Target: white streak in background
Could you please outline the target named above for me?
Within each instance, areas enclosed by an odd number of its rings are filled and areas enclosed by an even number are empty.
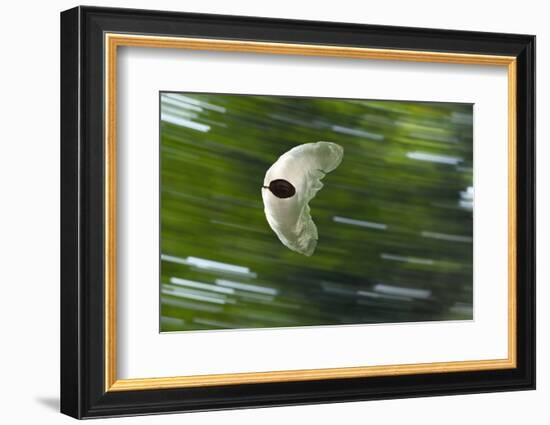
[[[192,301],[187,301],[180,299],[170,298],[165,296],[160,298],[163,305],[168,305],[175,306],[179,308],[199,311],[203,311],[211,313],[217,313],[222,311],[224,307],[210,305],[203,303],[199,303]],[[173,295],[171,292],[164,295]]]
[[[445,164],[456,165],[461,162],[463,162],[461,158],[444,155],[433,154],[425,152],[409,152],[405,155],[411,159],[423,161],[433,162]]]
[[[384,284],[376,284],[373,291],[388,295],[400,296],[418,299],[427,299],[431,297],[431,291],[426,289],[422,289],[408,288],[395,286]]]
[[[221,279],[216,279],[215,283],[221,286],[240,290],[270,295],[278,295],[278,290],[274,288],[242,283],[229,280]]]
[[[225,300],[221,298],[217,298],[206,296],[191,292],[187,291],[179,291],[175,289],[170,289],[166,288],[161,291],[162,294],[175,296],[194,300],[208,302],[218,304],[226,304]]]
[[[470,200],[473,200],[474,194],[474,190],[473,186],[468,186],[465,191],[461,191],[460,194],[462,198]]]
[[[182,118],[162,112],[161,116],[161,120],[168,123],[176,125],[193,129],[202,132],[208,132],[212,128],[208,125],[199,123]]]
[[[472,242],[472,237],[466,236],[454,235],[434,232],[426,231],[422,231],[421,234],[424,237],[436,239],[449,241],[456,242],[468,243]]]
[[[161,260],[196,267],[200,269],[211,271],[222,272],[250,277],[256,277],[256,273],[251,272],[250,268],[211,260],[193,257],[182,258],[165,254],[161,254]]]
[[[168,283],[163,283],[162,288],[166,290],[171,291],[174,293],[182,293],[189,294],[187,293],[203,296],[211,297],[225,300],[231,302],[224,294],[208,292],[203,290],[196,289],[184,287]],[[233,302],[234,304],[234,299]]]
[[[363,130],[354,129],[336,125],[334,125],[330,128],[335,132],[343,134],[367,138],[375,140],[380,141],[384,140],[384,136],[380,134],[368,132]]]
[[[189,261],[186,259],[184,259],[179,257],[163,254],[161,254],[161,260],[169,262],[178,263],[176,264],[190,265]]]
[[[465,191],[461,191],[460,194],[459,206],[462,208],[469,210],[472,210],[473,208],[474,194],[474,190],[472,186],[469,186]]]
[[[459,206],[464,209],[471,210],[473,209],[473,202],[469,201],[460,200],[459,202]]]
[[[175,277],[170,277],[170,283],[177,285],[200,289],[227,294],[232,294],[236,291],[232,290],[234,289],[221,287],[215,285],[183,279]]]
[[[215,269],[234,273],[245,274],[249,274],[251,270],[247,267],[240,266],[211,260],[194,257],[187,257],[187,260],[190,264],[200,268]]]
[[[162,113],[166,113],[180,117],[190,119],[198,118],[199,115],[197,113],[184,110],[180,108],[177,108],[166,105],[162,105]]]
[[[189,105],[193,105],[197,107],[217,112],[224,113],[226,112],[226,108],[221,106],[202,101],[180,94],[174,93],[168,94],[163,94],[163,96]]]
[[[406,262],[410,263],[428,265],[433,265],[435,261],[431,259],[427,259],[411,257],[402,256],[391,254],[383,253],[380,255],[382,259],[387,260]]]
[[[339,223],[353,225],[361,227],[372,228],[382,230],[387,230],[387,225],[385,224],[366,221],[337,216],[333,216],[333,221]]]
[[[180,108],[186,109],[198,112],[202,112],[203,110],[202,108],[193,105],[183,101],[180,96],[173,94],[163,94],[161,99],[161,103],[171,105],[175,107]]]
[[[365,296],[371,298],[379,298],[395,300],[409,301],[413,301],[413,298],[409,297],[387,294],[383,293],[379,293],[368,291],[363,291],[361,290],[356,293],[361,296]]]
[[[255,293],[242,292],[238,294],[236,294],[236,297],[238,297],[249,300],[262,303],[270,303],[274,300],[274,296],[268,295],[257,294]]]
[[[461,303],[456,303],[451,307],[449,308],[449,312],[457,314],[473,316],[473,310],[472,306],[467,304]]]
[[[161,316],[161,322],[167,324],[178,325],[185,324],[186,321],[183,319],[165,316]]]

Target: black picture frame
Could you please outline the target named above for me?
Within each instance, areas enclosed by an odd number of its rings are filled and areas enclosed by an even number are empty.
[[[525,35],[443,30],[275,19],[88,7],[78,7],[61,12],[61,412],[76,418],[81,418],[305,404],[535,389],[535,36]],[[113,392],[105,391],[104,254],[104,183],[105,173],[103,136],[104,132],[104,36],[105,32],[130,33],[288,43],[513,56],[517,59],[517,322],[517,367],[512,369],[319,380]]]

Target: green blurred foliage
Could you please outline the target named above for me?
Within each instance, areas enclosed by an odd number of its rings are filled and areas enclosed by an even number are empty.
[[[349,324],[461,319],[472,319],[472,124],[472,105],[464,104],[237,95],[161,93],[161,254],[161,331]],[[280,155],[296,145],[323,140],[337,143],[345,149],[342,165],[324,178],[324,187],[310,204],[313,218],[319,230],[318,247],[310,258],[284,248],[270,228],[264,216],[261,189],[265,172]],[[233,270],[219,263],[242,267]]]

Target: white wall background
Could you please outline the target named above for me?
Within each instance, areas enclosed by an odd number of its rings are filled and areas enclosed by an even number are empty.
[[[58,413],[59,349],[59,29],[59,12],[78,4],[70,1],[57,0],[48,2],[13,1],[4,3],[0,17],[1,48],[0,77],[0,341],[0,421],[7,424],[30,423],[68,423],[72,420]],[[532,424],[549,423],[550,415],[547,405],[550,398],[550,314],[549,295],[550,262],[545,261],[550,253],[550,226],[544,218],[550,216],[550,197],[547,192],[550,170],[543,162],[550,156],[550,126],[545,118],[550,114],[549,88],[550,64],[550,30],[545,2],[538,1],[481,1],[463,0],[450,3],[433,0],[370,2],[343,0],[336,2],[281,0],[267,2],[239,0],[156,0],[98,1],[94,5],[145,8],[316,20],[537,34],[538,114],[538,284],[538,391],[277,408],[116,419],[108,423],[142,424],[147,423],[226,424],[269,424],[311,422],[318,424],[349,423],[465,424],[490,422],[504,425],[525,422]]]

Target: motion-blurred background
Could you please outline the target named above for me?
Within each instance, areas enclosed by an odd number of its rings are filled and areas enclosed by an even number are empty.
[[[472,219],[473,197],[472,145],[473,105],[461,104],[213,94],[161,93],[161,307],[160,330],[167,331],[298,326],[473,319]],[[343,163],[323,180],[325,186],[310,203],[312,216],[319,230],[319,242],[313,257],[306,257],[284,248],[265,220],[260,190],[266,170],[280,155],[296,145],[320,140],[336,142],[345,148]]]

